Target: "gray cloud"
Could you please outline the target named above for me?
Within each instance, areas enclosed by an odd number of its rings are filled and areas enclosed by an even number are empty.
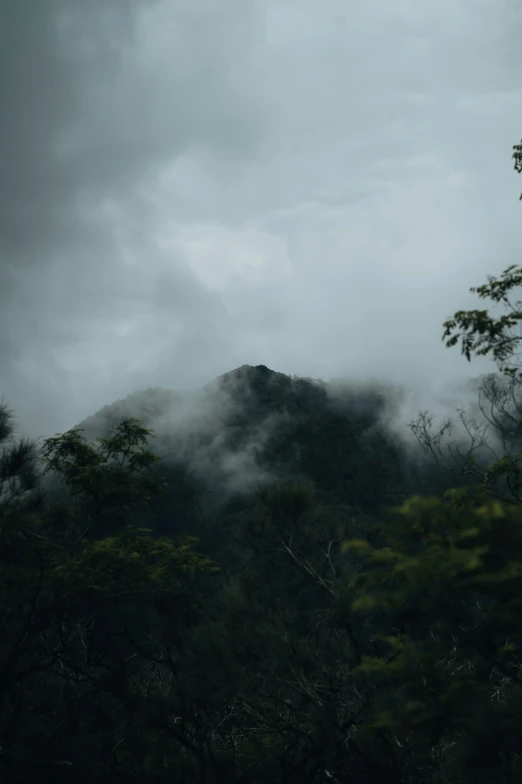
[[[381,0],[265,0],[127,0],[38,0],[6,0],[0,36],[0,88],[2,100],[0,201],[0,390],[31,434],[47,434],[70,427],[102,405],[141,387],[193,388],[245,362],[312,377],[378,378],[430,389],[491,368],[486,361],[467,366],[458,353],[445,350],[440,341],[442,320],[477,301],[467,290],[517,260],[520,186],[510,167],[510,149],[520,136],[521,59],[518,42],[522,11],[514,2]]]

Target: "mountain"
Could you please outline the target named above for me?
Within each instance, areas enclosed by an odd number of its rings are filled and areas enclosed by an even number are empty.
[[[396,387],[348,386],[286,375],[262,366],[244,365],[219,377],[201,389],[183,393],[159,388],[151,388],[136,392],[103,408],[78,425],[89,440],[105,435],[124,417],[134,416],[157,434],[150,447],[163,458],[159,469],[169,485],[152,506],[148,524],[158,533],[172,535],[187,533],[205,537],[212,528],[220,527],[250,501],[258,487],[278,481],[312,480],[320,502],[347,514],[363,514],[372,518],[382,516],[387,508],[416,493],[432,492],[440,495],[448,486],[448,472],[431,464],[421,450],[405,443],[389,425],[402,394]]]
[[[7,560],[4,611],[10,651],[25,653],[16,675],[28,673],[22,693],[14,677],[11,692],[33,722],[15,747],[16,759],[22,761],[37,721],[42,759],[95,759],[98,771],[83,780],[106,780],[107,761],[119,742],[126,742],[118,782],[145,781],[154,784],[176,781],[235,782],[298,781],[318,783],[320,770],[336,770],[335,782],[418,781],[419,765],[409,752],[397,759],[416,776],[406,778],[388,749],[396,747],[367,723],[382,709],[424,692],[426,671],[446,701],[448,676],[439,676],[441,646],[431,624],[433,607],[452,670],[458,629],[474,630],[482,615],[483,594],[470,588],[465,569],[476,562],[475,529],[465,513],[457,524],[453,509],[446,522],[463,533],[457,549],[440,537],[447,519],[436,509],[434,538],[415,519],[386,517],[388,508],[415,494],[441,494],[456,483],[400,436],[401,390],[388,386],[332,383],[288,376],[261,366],[243,366],[190,393],[148,388],[102,409],[81,424],[89,439],[104,435],[124,417],[134,416],[158,435],[150,447],[163,457],[156,470],[167,482],[146,508],[133,504],[141,479],[132,472],[117,476],[118,464],[90,474],[90,455],[75,449],[76,488],[93,490],[76,499],[76,514],[46,506],[41,517],[33,509],[6,505],[3,555]],[[349,539],[364,539],[372,546],[392,545],[367,568],[359,550],[342,547]],[[434,755],[431,723],[420,748],[428,763]],[[384,668],[371,682],[357,668],[368,661]],[[8,737],[13,712],[7,699],[2,716]],[[143,534],[143,527],[167,536],[159,541]],[[385,669],[403,652],[398,669]],[[465,675],[475,661],[462,658]],[[484,692],[485,712],[491,703],[490,690]],[[197,536],[198,542],[176,537],[183,533]],[[139,773],[127,776],[128,759]],[[429,664],[418,673],[418,655]]]

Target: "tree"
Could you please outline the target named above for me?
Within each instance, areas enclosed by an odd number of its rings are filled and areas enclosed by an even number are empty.
[[[522,747],[520,743],[521,712],[518,705],[522,692],[522,667],[517,652],[522,634],[520,607],[522,592],[522,514],[520,506],[507,508],[493,501],[480,508],[449,508],[437,499],[414,497],[396,510],[394,520],[383,527],[384,546],[376,549],[363,540],[346,541],[343,550],[360,553],[366,564],[350,585],[361,594],[352,601],[352,613],[364,615],[379,610],[387,615],[387,623],[379,637],[384,647],[379,655],[365,655],[357,671],[366,675],[375,685],[385,687],[372,707],[373,718],[366,724],[365,731],[382,728],[420,761],[427,760],[437,747],[444,781],[516,781],[522,771]],[[395,691],[385,688],[390,683],[395,684]]]
[[[496,374],[489,374],[481,379],[478,389],[478,407],[483,421],[479,423],[461,408],[457,409],[458,418],[465,435],[458,440],[451,440],[454,422],[451,418],[435,428],[432,416],[427,412],[421,412],[416,420],[409,425],[419,444],[437,465],[445,467],[450,474],[466,481],[463,485],[452,493],[453,503],[475,503],[480,505],[489,498],[495,498],[507,504],[519,504],[521,499],[522,419],[522,399],[521,380],[516,377],[500,377]],[[491,431],[488,435],[488,425]]]
[[[444,332],[441,340],[446,340],[446,347],[452,347],[461,341],[461,351],[470,362],[472,352],[482,357],[491,353],[502,373],[512,376],[517,375],[517,366],[503,363],[513,355],[522,335],[512,335],[509,331],[518,326],[522,316],[522,301],[513,303],[508,296],[509,292],[522,284],[522,268],[516,265],[511,265],[497,278],[488,275],[488,283],[478,287],[471,287],[470,292],[477,293],[482,300],[488,298],[496,303],[502,302],[511,311],[497,319],[490,316],[487,310],[458,311],[453,317],[444,322]],[[514,168],[518,173],[522,173],[522,142],[513,148]],[[452,335],[458,329],[463,330]]]
[[[373,650],[365,623],[353,626],[344,613],[348,606],[345,588],[350,572],[357,567],[339,552],[339,542],[357,530],[357,521],[342,519],[318,503],[311,483],[285,482],[259,488],[254,506],[245,510],[239,539],[252,556],[243,560],[243,568],[229,579],[225,589],[225,601],[217,618],[199,628],[195,646],[188,651],[193,667],[191,679],[205,695],[205,708],[201,710],[207,721],[207,749],[214,748],[214,754],[230,764],[236,776],[253,784],[279,780],[291,782],[406,781],[401,751],[379,730],[361,740],[357,734],[372,698],[353,669],[361,660],[361,652]]]
[[[43,498],[40,486],[41,474],[38,469],[38,449],[37,442],[23,437],[17,440],[15,437],[14,414],[5,403],[0,405],[0,512],[14,502],[20,500],[37,505],[42,502]]]
[[[504,453],[499,457],[486,434],[486,427],[467,417],[463,410],[458,410],[459,419],[469,437],[469,444],[464,452],[453,442],[448,445],[449,460],[445,465],[455,474],[471,478],[471,485],[452,492],[452,503],[465,504],[471,501],[479,505],[489,498],[496,498],[507,504],[520,502],[522,478],[521,460],[522,410],[522,372],[516,358],[516,348],[522,336],[518,327],[522,317],[522,301],[513,302],[509,292],[522,284],[522,268],[512,264],[497,278],[488,275],[488,284],[470,289],[480,297],[507,306],[509,312],[497,318],[490,316],[488,310],[459,311],[443,323],[446,347],[454,347],[460,340],[462,352],[470,362],[472,354],[483,356],[491,354],[504,378],[499,380],[494,373],[483,378],[479,388],[479,407],[483,417],[494,429],[496,438]],[[432,419],[425,411],[410,426],[418,441],[437,463],[442,459],[441,438],[451,434],[452,422],[447,420],[438,434],[432,432]],[[513,148],[514,169],[522,173],[522,142]],[[486,452],[494,458],[488,460]]]
[[[349,583],[353,595],[349,617],[379,614],[382,630],[376,637],[384,647],[373,655],[364,654],[356,671],[381,688],[362,732],[382,730],[416,761],[419,776],[437,773],[437,781],[466,783],[471,781],[502,782],[519,780],[522,773],[521,713],[522,665],[517,653],[522,635],[520,612],[522,589],[522,511],[520,501],[520,429],[522,425],[519,390],[522,379],[515,366],[501,365],[500,369],[508,380],[502,384],[493,374],[484,379],[480,391],[490,404],[489,413],[480,405],[484,417],[495,427],[505,454],[486,467],[477,461],[479,448],[490,447],[484,433],[461,412],[461,420],[472,442],[467,455],[449,450],[455,464],[464,459],[464,468],[480,482],[477,487],[447,490],[448,504],[434,497],[414,497],[397,508],[381,528],[382,544],[375,546],[363,538],[346,541],[342,549],[363,559],[363,568]],[[495,320],[485,311],[460,311],[444,324],[448,348],[461,340],[463,353],[469,361],[472,353],[485,355],[491,352],[499,365],[513,355],[520,337],[507,334],[522,318],[522,303],[511,304],[507,292],[522,283],[522,269],[511,265],[499,279],[489,278],[489,284],[472,291],[508,306],[512,313]],[[437,461],[442,437],[452,426],[447,421],[438,436],[431,433],[431,420],[423,414],[412,431]],[[515,147],[515,170],[522,172],[522,144]],[[457,327],[465,331],[449,337]]]
[[[514,165],[515,170],[519,173],[522,173],[522,141],[513,147],[514,152],[512,156],[515,162]],[[522,193],[519,199],[522,200]]]
[[[78,781],[101,781],[106,774],[119,783],[149,773],[160,765],[146,707],[152,698],[145,688],[158,644],[157,635],[179,640],[187,613],[197,602],[194,580],[211,569],[210,561],[197,553],[195,539],[182,538],[176,542],[166,538],[153,539],[149,530],[136,526],[135,510],[147,504],[154,487],[147,477],[147,468],[158,459],[145,447],[149,432],[134,420],[123,420],[108,439],[100,439],[98,448],[86,442],[78,430],[45,441],[42,452],[47,470],[56,471],[70,487],[77,502],[74,506],[33,504],[10,491],[1,507],[0,562],[0,736],[3,782],[26,781],[45,774],[58,782],[71,766]],[[31,490],[37,470],[36,452],[27,450],[25,461],[5,460],[5,472],[13,486]]]

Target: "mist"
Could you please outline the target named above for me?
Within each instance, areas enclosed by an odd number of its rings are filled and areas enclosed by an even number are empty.
[[[0,35],[0,86],[2,98],[0,200],[0,396],[14,408],[24,433],[38,438],[67,430],[108,404],[140,390],[157,387],[184,393],[193,408],[155,421],[158,432],[202,415],[196,391],[237,366],[261,364],[288,375],[318,378],[361,390],[381,384],[404,389],[387,410],[389,426],[409,440],[407,424],[422,409],[443,417],[476,401],[467,381],[495,369],[487,359],[469,362],[441,342],[442,322],[457,310],[478,306],[469,289],[519,260],[520,183],[512,172],[510,149],[520,136],[520,8],[514,4],[464,0],[392,3],[381,0],[293,0],[162,0],[94,0],[5,0]],[[250,481],[255,449],[240,467]]]

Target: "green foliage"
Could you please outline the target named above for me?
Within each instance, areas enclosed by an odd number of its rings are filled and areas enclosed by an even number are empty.
[[[514,145],[513,148],[514,151],[512,157],[514,161],[514,168],[517,173],[522,173],[522,141],[521,143]],[[522,200],[522,193],[519,199]]]
[[[137,420],[128,417],[113,428],[110,438],[97,438],[98,446],[88,443],[79,428],[45,440],[42,450],[42,460],[45,464],[45,472],[52,471],[69,487],[73,496],[81,496],[83,503],[88,502],[93,514],[98,518],[104,513],[104,521],[109,511],[113,518],[128,515],[131,510],[148,503],[153,493],[157,493],[162,486],[150,476],[151,469],[161,459],[146,448],[146,441],[154,433],[149,429],[143,428]]]
[[[521,302],[511,303],[508,295],[510,291],[522,284],[522,269],[516,265],[511,265],[498,277],[488,276],[488,283],[478,287],[471,287],[470,292],[477,293],[482,300],[488,298],[495,303],[502,303],[508,306],[511,312],[496,318],[490,316],[487,310],[458,311],[453,318],[444,322],[443,340],[447,339],[446,346],[451,347],[461,341],[461,352],[470,361],[472,352],[482,357],[491,354],[503,373],[512,377],[518,374],[515,366],[500,364],[512,356],[521,337],[509,333],[522,319]],[[518,173],[522,173],[522,143],[514,146],[513,158],[515,162],[514,167]],[[456,329],[463,330],[452,335]]]
[[[35,505],[33,497],[17,493],[5,497],[0,506],[0,732],[4,781],[26,780],[39,773],[74,766],[77,781],[99,781],[104,769],[123,782],[125,767],[145,775],[157,740],[140,718],[142,680],[155,657],[153,632],[167,639],[179,640],[188,615],[199,605],[195,583],[200,575],[216,572],[209,559],[198,554],[196,540],[186,536],[177,541],[152,537],[150,530],[133,524],[133,510],[146,504],[155,485],[141,480],[157,458],[145,448],[148,432],[132,419],[119,424],[111,439],[100,439],[98,449],[87,443],[77,430],[47,441],[42,451],[47,470],[58,472],[79,500],[75,507]],[[28,492],[34,485],[31,470],[37,475],[37,455],[35,450],[20,461],[16,445],[4,460],[4,474]],[[107,536],[99,525],[105,519],[117,530]],[[93,513],[97,514],[98,536],[94,537],[91,527]],[[134,736],[136,722],[143,725],[139,744]],[[0,416],[4,436],[11,433]],[[31,761],[27,759],[26,746],[31,745]],[[118,748],[118,753],[108,755],[108,747]]]
[[[401,699],[392,702],[386,693],[375,703],[373,717],[366,728],[382,728],[395,734],[418,753],[427,753],[434,743],[455,742],[459,732],[472,738],[477,729],[490,720],[492,691],[498,688],[518,693],[522,684],[522,672],[516,652],[522,633],[520,614],[522,591],[522,512],[520,507],[505,508],[500,503],[491,501],[479,508],[448,507],[436,499],[412,498],[398,509],[393,523],[388,522],[382,533],[386,546],[380,549],[356,546],[364,561],[364,568],[351,582],[352,590],[363,590],[363,596],[352,601],[352,612],[365,614],[379,609],[386,611],[390,633],[378,637],[386,644],[388,652],[378,656],[365,656],[358,670],[377,684],[396,683],[401,688]],[[511,718],[506,704],[504,713],[497,707],[496,717],[510,730],[508,734],[497,738],[495,750],[491,749],[490,775],[504,764],[503,758],[516,732],[516,715]]]
[[[38,505],[41,501],[41,494],[39,493],[40,475],[37,464],[37,447],[35,442],[25,438],[15,439],[14,415],[5,404],[0,404],[0,443],[1,447],[0,460],[0,507],[23,498],[25,503],[29,502]]]
[[[485,356],[491,353],[496,363],[501,363],[513,355],[521,336],[507,334],[508,330],[515,328],[522,318],[520,310],[514,310],[510,313],[505,314],[497,318],[491,317],[487,310],[457,311],[453,318],[444,322],[445,329],[442,339],[447,339],[446,346],[451,347],[457,344],[460,338],[462,354],[470,361],[472,352],[480,356]],[[506,292],[522,284],[522,270],[515,265],[510,265],[499,278],[488,276],[489,283],[479,287],[473,287],[469,290],[483,298],[489,298],[495,302],[503,302],[510,305]],[[513,366],[501,365],[501,371],[506,374],[513,375],[517,372]],[[463,331],[452,335],[456,329]],[[519,309],[521,303],[517,301],[516,305]]]

